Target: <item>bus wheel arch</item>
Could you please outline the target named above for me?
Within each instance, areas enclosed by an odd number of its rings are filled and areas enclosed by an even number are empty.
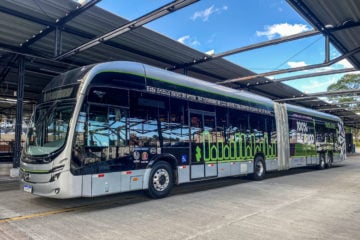
[[[251,178],[254,180],[259,181],[264,179],[266,171],[265,158],[263,154],[260,153],[255,156],[253,165],[254,169],[252,175],[251,173]]]
[[[175,171],[177,167],[177,161],[176,157],[171,154],[161,154],[152,159],[149,163],[147,167],[148,168],[152,168],[157,162],[162,161],[166,162],[170,165],[172,170]]]

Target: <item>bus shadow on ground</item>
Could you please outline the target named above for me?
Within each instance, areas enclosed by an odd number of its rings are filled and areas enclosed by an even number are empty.
[[[62,209],[66,212],[79,211],[95,211],[129,206],[135,204],[151,201],[153,200],[146,195],[143,191],[134,191],[132,192],[122,193],[96,197],[92,198],[59,199],[55,199],[40,197],[35,197],[30,201],[34,204],[42,207],[46,206],[50,211],[54,209]],[[171,198],[175,196],[179,196],[187,194],[192,194],[198,192],[208,191],[241,184],[245,184],[251,182],[255,182],[248,176],[239,176],[235,177],[228,177],[217,179],[211,179],[204,181],[193,182],[184,184],[174,187],[171,194],[167,197]],[[304,167],[302,168],[297,168],[286,171],[268,172],[264,180],[295,175],[310,172],[321,171],[313,167]],[[329,169],[321,170],[326,171],[344,166],[342,165],[337,165]]]
[[[225,187],[252,182],[254,182],[250,175],[244,175],[240,176],[226,177],[224,178],[212,179],[204,181],[193,182],[184,184],[176,187],[171,195],[178,195],[198,192],[202,191],[206,191],[215,189]],[[299,174],[303,174],[308,172],[325,171],[330,170],[333,168],[338,168],[343,166],[341,165],[337,165],[330,168],[331,169],[318,170],[317,167],[306,167],[296,168],[284,171],[279,171],[267,172],[265,178],[261,181],[265,181],[268,179],[290,176]]]

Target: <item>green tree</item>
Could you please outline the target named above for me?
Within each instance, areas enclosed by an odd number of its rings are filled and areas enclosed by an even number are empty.
[[[340,79],[335,83],[330,85],[327,89],[329,91],[338,91],[345,90],[360,89],[360,74],[346,74]],[[355,94],[351,95],[335,96],[330,96],[329,99],[333,104],[338,104],[345,109],[352,110],[359,112],[360,106],[360,98],[359,96]]]

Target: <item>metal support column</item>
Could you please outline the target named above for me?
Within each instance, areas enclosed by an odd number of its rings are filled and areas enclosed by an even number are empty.
[[[330,42],[329,37],[327,34],[325,37],[325,63],[328,63],[330,60]]]
[[[54,55],[55,57],[59,56],[62,52],[61,45],[62,47],[61,41],[62,41],[61,37],[62,39],[62,33],[59,27],[56,27],[55,30],[55,42]]]
[[[20,164],[21,148],[21,139],[22,129],[23,107],[23,98],[24,90],[25,68],[25,57],[20,55],[19,60],[18,80],[17,97],[16,117],[15,134],[15,143],[13,149],[14,158],[13,159],[13,168],[19,168]]]

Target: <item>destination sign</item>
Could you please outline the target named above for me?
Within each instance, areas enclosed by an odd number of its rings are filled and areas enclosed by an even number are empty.
[[[45,102],[54,100],[67,98],[71,97],[71,96],[73,92],[74,87],[68,87],[66,88],[60,89],[53,91],[45,92],[43,96],[43,101]]]

